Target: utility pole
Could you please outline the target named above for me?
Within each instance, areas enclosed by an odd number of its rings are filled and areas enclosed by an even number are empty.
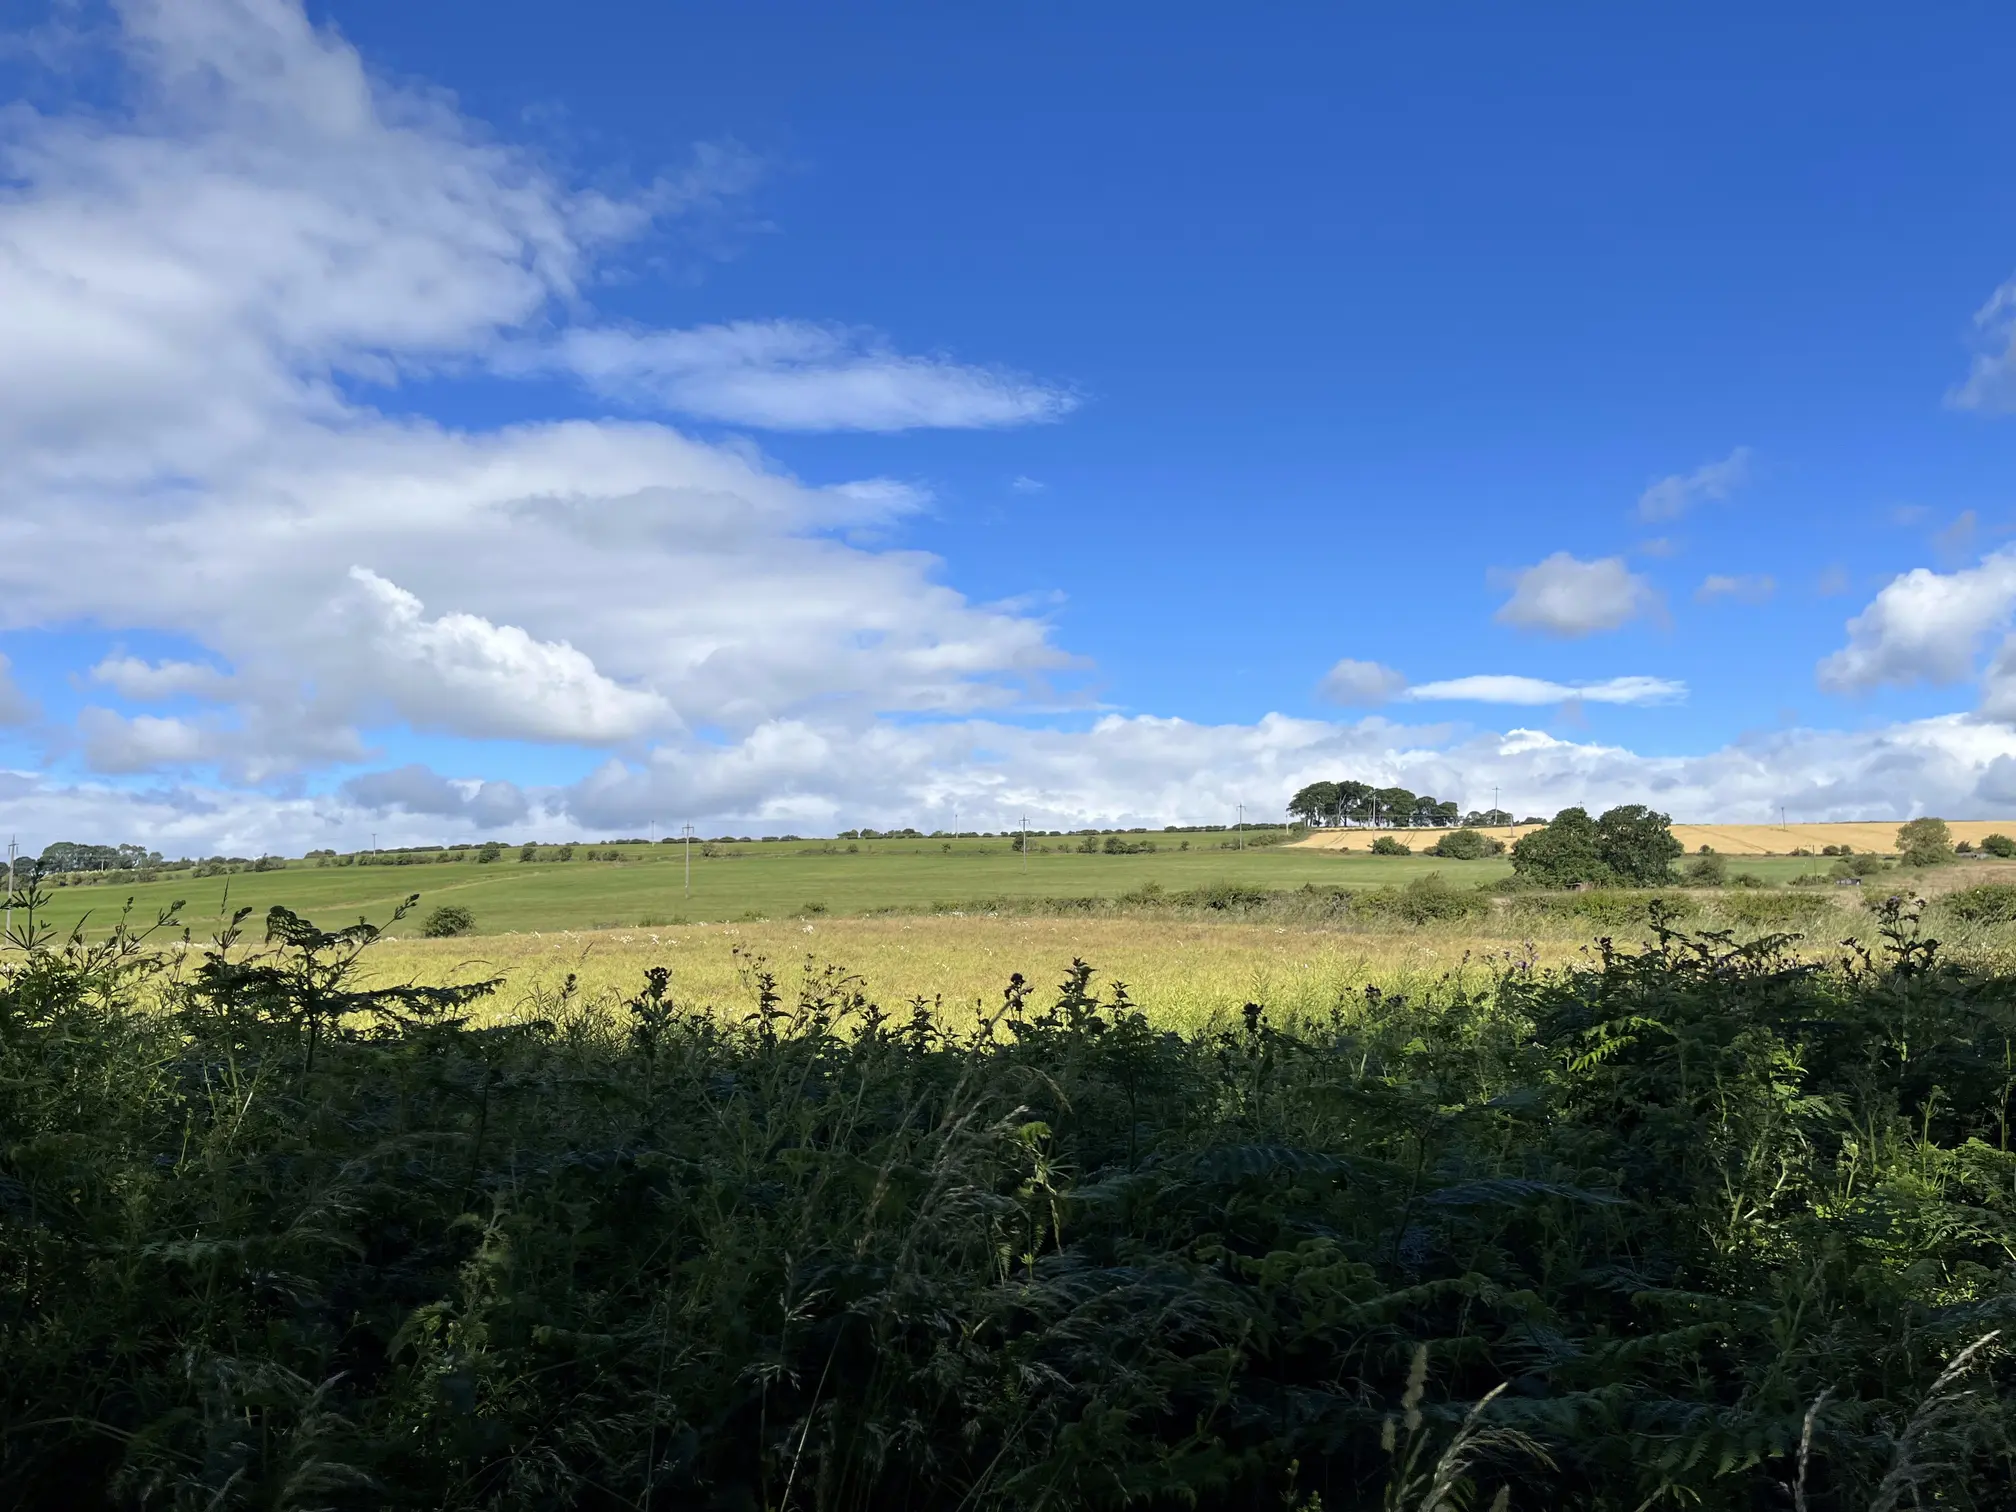
[[[693,836],[693,826],[689,822],[683,826],[684,853],[685,867],[685,895],[690,898],[691,884],[691,844]]]
[[[1022,828],[1022,852],[1024,864],[1023,871],[1027,877],[1029,849],[1028,844],[1028,822],[1026,813],[1024,813],[1021,820]]]
[[[1237,849],[1243,852],[1243,802],[1237,805],[1238,814],[1237,823]]]
[[[15,890],[15,867],[18,850],[18,837],[10,837],[8,848],[5,941],[12,941],[12,924],[13,898]]]

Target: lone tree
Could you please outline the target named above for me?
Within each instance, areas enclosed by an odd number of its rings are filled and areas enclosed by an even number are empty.
[[[1897,832],[1897,847],[1902,865],[1914,867],[1936,866],[1952,862],[1956,858],[1950,832],[1943,820],[1931,816],[1906,822]]]
[[[1670,816],[1650,810],[1645,805],[1633,804],[1608,809],[1597,821],[1598,847],[1604,861],[1620,880],[1640,885],[1656,885],[1670,880],[1672,863],[1683,853],[1683,846],[1672,836]]]
[[[1515,875],[1530,882],[1555,887],[1609,880],[1611,874],[1599,848],[1598,826],[1581,806],[1563,810],[1542,828],[1521,837],[1510,849]]]
[[[1511,854],[1515,875],[1545,886],[1566,886],[1582,883],[1620,881],[1636,885],[1654,885],[1671,880],[1671,864],[1683,851],[1670,832],[1670,817],[1634,803],[1613,808],[1594,821],[1580,806],[1563,810],[1542,829],[1526,835],[1514,844]]]

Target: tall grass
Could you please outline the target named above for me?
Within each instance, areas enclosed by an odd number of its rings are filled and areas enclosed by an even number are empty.
[[[0,1503],[28,1507],[1339,1508],[2008,1506],[2010,1366],[1998,1348],[2016,1302],[2016,1153],[2009,1149],[2016,981],[1950,964],[1893,908],[1885,948],[1832,968],[1792,959],[1783,940],[1679,935],[1655,912],[1652,944],[1420,997],[1373,990],[1286,1022],[1257,1000],[1222,1028],[1182,1035],[1075,967],[1045,993],[1017,977],[970,1028],[920,1002],[888,1012],[838,970],[809,973],[788,993],[759,965],[744,1018],[679,1002],[663,968],[642,973],[620,1016],[584,1012],[564,993],[507,1023],[474,1019],[497,985],[367,987],[356,976],[375,929],[324,930],[279,909],[256,943],[229,933],[199,957],[156,952],[133,930],[99,944],[28,939],[0,977]]]

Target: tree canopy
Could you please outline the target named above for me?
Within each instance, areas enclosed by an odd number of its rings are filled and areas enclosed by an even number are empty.
[[[1915,867],[1943,865],[1954,860],[1955,852],[1950,831],[1942,819],[1925,817],[1907,822],[1898,829],[1897,846],[1902,864]]]
[[[1510,822],[1479,814],[1462,815],[1459,804],[1395,786],[1378,786],[1354,780],[1312,782],[1296,792],[1286,805],[1290,816],[1313,827],[1335,827],[1452,828],[1462,825]]]
[[[1512,846],[1511,856],[1516,875],[1547,886],[1568,886],[1580,883],[1621,882],[1636,885],[1656,885],[1671,880],[1671,864],[1683,851],[1670,832],[1670,817],[1638,804],[1616,806],[1593,820],[1582,807],[1561,810],[1544,828],[1529,833]]]

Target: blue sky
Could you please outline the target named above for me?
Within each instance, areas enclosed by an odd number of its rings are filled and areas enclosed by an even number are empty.
[[[1237,801],[1265,811],[1309,777],[1356,775],[1528,810],[1645,797],[1688,819],[2016,814],[2016,653],[1999,650],[2016,605],[2005,483],[2016,455],[2013,19],[1991,6],[1763,18],[1735,6],[1664,13],[1458,7],[1382,16],[1307,5],[1236,17],[1220,8],[384,3],[11,6],[0,332],[0,392],[14,409],[0,474],[1,819],[48,839],[155,839],[173,849],[354,842],[357,835],[608,834],[659,822],[808,832],[860,822],[1207,820]]]

